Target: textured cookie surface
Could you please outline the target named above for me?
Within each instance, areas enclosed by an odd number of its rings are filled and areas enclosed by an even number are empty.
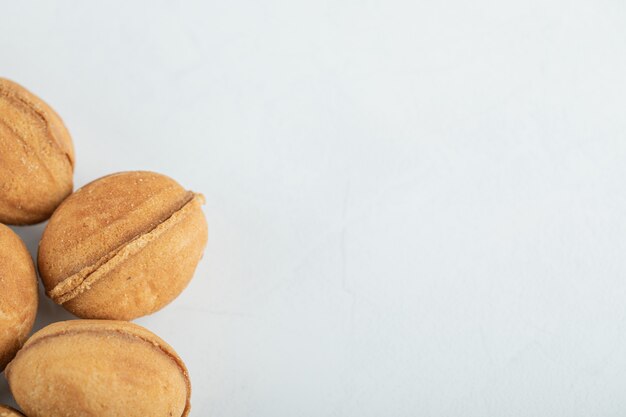
[[[34,224],[48,219],[54,210],[72,191],[73,184],[74,152],[71,138],[60,117],[45,102],[14,82],[0,78],[0,222],[7,224]]]
[[[13,357],[25,340],[33,325],[35,319],[38,303],[37,281],[32,259],[27,249],[19,237],[9,228],[0,224],[0,370],[2,370]]]
[[[94,416],[124,417],[179,417],[189,415],[191,387],[186,367],[174,350],[164,341],[144,328],[128,322],[101,320],[77,320],[56,323],[34,333],[7,368],[6,373],[10,388],[16,401],[28,417]]]
[[[166,176],[150,172],[125,172],[104,177],[85,186],[66,199],[52,217],[43,235],[39,250],[38,267],[47,292],[52,299],[80,317],[89,318],[129,320],[158,310],[173,300],[188,284],[203,253],[207,240],[207,225],[201,206],[204,201],[202,196],[186,190]]]

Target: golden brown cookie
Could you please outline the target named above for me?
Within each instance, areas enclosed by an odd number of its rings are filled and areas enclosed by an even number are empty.
[[[52,324],[34,334],[26,343],[6,369],[6,374],[13,397],[28,417],[98,416],[119,417],[183,417],[189,415],[191,387],[187,370],[183,362],[171,346],[145,328],[128,322],[103,320],[74,320]]]
[[[54,301],[79,317],[88,318],[129,320],[158,311],[179,295],[191,280],[207,242],[207,225],[201,206],[204,202],[202,195],[186,190],[168,176],[150,172],[125,172],[104,177],[85,186],[66,199],[54,214],[47,226],[40,243],[38,261],[39,271],[48,294]]]
[[[73,190],[74,151],[71,138],[61,119],[53,109],[36,96],[14,82],[0,78],[0,223],[17,225],[38,223],[48,219],[54,210]]]
[[[0,224],[0,371],[6,366],[26,339],[34,323],[38,305],[38,298],[37,279],[32,259],[26,247],[19,237],[8,227]]]

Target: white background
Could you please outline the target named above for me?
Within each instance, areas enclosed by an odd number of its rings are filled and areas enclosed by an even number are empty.
[[[77,153],[76,186],[115,171],[145,169],[167,173],[186,187],[206,194],[210,236],[208,250],[189,288],[169,308],[137,321],[169,341],[186,361],[194,383],[192,416],[238,417],[521,416],[624,416],[626,411],[626,3],[621,0],[336,1],[269,1],[112,1],[2,2],[0,17],[0,73],[28,87],[57,109],[73,134]],[[70,316],[45,299],[37,326]],[[44,226],[18,229],[33,251]],[[0,401],[10,400],[3,380]]]

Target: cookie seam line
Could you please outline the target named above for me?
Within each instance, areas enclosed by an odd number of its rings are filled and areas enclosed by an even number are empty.
[[[92,264],[83,268],[79,271],[65,278],[51,290],[46,293],[51,298],[58,304],[64,304],[90,288],[94,284],[107,272],[120,264],[131,255],[137,253],[176,224],[182,220],[195,202],[203,203],[203,195],[190,192],[190,198],[177,210],[172,213],[169,217],[147,232],[136,236],[126,243],[117,249],[105,255]]]
[[[21,103],[34,113],[35,117],[41,120],[44,124],[47,138],[49,143],[66,158],[70,165],[72,173],[74,170],[74,163],[68,152],[64,151],[56,139],[52,131],[51,124],[44,110],[41,110],[39,105],[24,98],[18,92],[13,94],[6,94],[3,96],[11,100],[11,98]]]

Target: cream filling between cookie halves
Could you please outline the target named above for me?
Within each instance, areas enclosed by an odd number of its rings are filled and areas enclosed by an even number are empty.
[[[99,259],[97,262],[82,269],[76,273],[64,279],[51,290],[46,293],[55,303],[60,304],[66,303],[88,289],[101,278],[117,267],[130,257],[139,252],[149,244],[161,236],[187,216],[190,211],[194,208],[196,204],[200,205],[204,204],[204,199],[203,195],[190,192],[190,197],[185,203],[168,218],[146,233],[137,236],[124,245]]]

